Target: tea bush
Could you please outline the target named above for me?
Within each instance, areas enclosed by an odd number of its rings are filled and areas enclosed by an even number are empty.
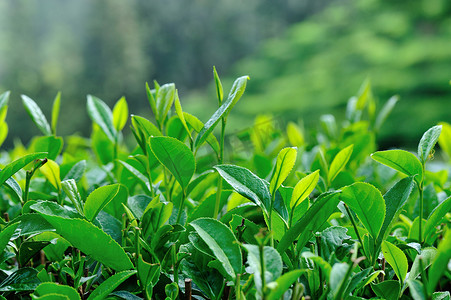
[[[226,140],[227,117],[243,95],[249,77],[238,77],[227,96],[214,69],[218,108],[206,123],[183,111],[175,84],[145,86],[154,120],[129,114],[127,101],[121,97],[112,110],[100,99],[90,94],[87,98],[87,110],[92,122],[92,133],[88,139],[77,135],[61,137],[56,134],[61,100],[60,93],[55,98],[50,123],[32,98],[22,95],[24,108],[43,135],[34,137],[27,147],[18,142],[13,149],[0,155],[3,167],[0,173],[2,219],[0,237],[0,299],[7,299],[202,299],[449,299],[451,246],[451,188],[448,173],[451,154],[451,125],[444,123],[430,128],[420,140],[416,154],[400,149],[377,151],[376,137],[381,125],[395,106],[397,97],[390,98],[382,107],[376,107],[368,84],[348,103],[345,122],[337,123],[333,115],[324,115],[319,120],[321,127],[313,136],[306,136],[301,125],[290,122],[283,130],[277,129],[271,116],[260,116],[251,130]],[[9,95],[8,91],[0,96],[0,141],[4,140],[9,129],[5,121]],[[432,162],[437,141],[447,158]],[[126,143],[122,132],[129,121],[134,141]]]

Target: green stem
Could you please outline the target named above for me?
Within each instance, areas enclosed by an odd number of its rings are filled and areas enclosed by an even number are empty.
[[[271,247],[274,247],[274,238],[272,232],[271,232],[273,227],[272,224],[272,213],[274,205],[275,199],[276,190],[274,190],[274,192],[272,194],[271,200],[269,213],[268,228],[270,232],[271,236],[271,240],[270,238],[271,243]]]
[[[220,151],[218,159],[218,164],[223,164],[224,158],[224,147],[225,135],[226,119],[222,117],[222,123],[220,139]],[[217,218],[219,213],[219,209],[223,184],[222,178],[219,174],[218,177],[218,187],[216,195],[216,199],[214,211],[213,218]]]
[[[266,285],[265,274],[264,254],[264,245],[262,244],[259,245],[260,259],[261,269],[261,273],[262,291],[261,289],[262,299],[264,300],[266,299],[265,294]]]
[[[426,275],[425,269],[423,263],[423,258],[421,257],[420,256],[419,261],[421,273],[421,277],[423,285],[423,289],[426,299],[430,299],[431,298],[428,292],[427,285],[428,285],[428,281]]]
[[[363,245],[363,242],[358,231],[356,223],[347,204],[344,204],[346,210],[348,214],[355,231],[357,237],[359,241],[362,246],[362,250],[365,256],[368,258],[368,256],[365,252],[365,249]]]
[[[182,199],[180,199],[180,203],[178,213],[177,211],[177,216],[176,223],[179,223],[181,218],[182,212],[184,206],[184,202],[186,197],[186,192],[187,191],[183,190],[182,195]]]
[[[22,206],[28,201],[28,197],[29,193],[30,182],[34,172],[30,171],[27,171],[26,173],[26,177],[25,188],[23,192],[22,203],[21,201]]]
[[[179,285],[178,281],[178,274],[177,261],[177,257],[176,246],[174,243],[172,246],[172,255],[173,265],[174,281],[177,285],[177,286]]]
[[[423,239],[422,230],[423,212],[423,202],[424,202],[423,198],[424,186],[424,181],[422,177],[420,184],[419,185],[419,202],[420,200],[419,209],[419,240],[418,238],[419,243],[422,243]],[[425,171],[424,163],[423,166],[423,175]]]
[[[240,282],[241,278],[241,274],[237,274],[235,286],[235,298],[236,300],[240,300],[241,298],[241,286]]]

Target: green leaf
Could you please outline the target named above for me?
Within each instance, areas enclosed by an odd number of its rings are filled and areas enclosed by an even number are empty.
[[[195,148],[198,148],[206,139],[216,126],[221,119],[222,118],[227,118],[228,114],[232,108],[241,97],[246,87],[247,81],[250,78],[247,76],[243,76],[236,79],[228,96],[227,100],[225,100],[211,118],[207,121],[202,129],[199,133],[195,141]]]
[[[418,156],[423,165],[425,163],[428,158],[431,151],[434,147],[438,140],[440,136],[442,128],[443,127],[439,125],[431,128],[424,133],[419,143],[418,148]]]
[[[443,273],[447,270],[451,256],[451,230],[448,229],[444,234],[444,236],[438,246],[436,255],[434,261],[433,261],[428,273],[428,291],[435,291],[435,288],[439,281]]]
[[[395,300],[399,299],[400,285],[399,281],[390,280],[386,280],[382,282],[377,284],[373,284],[372,287],[373,290],[377,296],[383,299],[390,300]]]
[[[58,92],[55,98],[52,106],[51,123],[51,130],[54,136],[56,136],[56,132],[59,115],[60,110],[61,96],[61,92]]]
[[[172,213],[173,209],[173,202],[160,202],[158,196],[149,203],[145,210],[143,214],[141,223],[143,235],[146,237],[152,235],[168,221]]]
[[[112,114],[113,125],[116,131],[118,132],[122,130],[126,124],[128,119],[128,106],[125,97],[121,97],[116,103],[113,109]]]
[[[216,169],[221,176],[227,183],[231,185],[234,190],[244,197],[250,200],[256,204],[261,207],[264,212],[267,212],[270,206],[271,196],[267,185],[264,181],[247,169],[242,167],[231,165],[217,165],[212,168]]]
[[[290,202],[290,208],[293,209],[305,200],[310,194],[313,191],[317,184],[319,179],[319,170],[316,170],[316,171],[306,176],[299,181],[296,185],[292,194],[292,196]]]
[[[401,287],[406,278],[408,267],[407,257],[406,256],[401,249],[389,242],[383,241],[381,246],[382,248],[382,252],[387,262],[390,264],[401,283]]]
[[[28,164],[36,159],[40,159],[45,157],[48,154],[44,152],[40,152],[38,153],[34,153],[26,155],[12,162],[4,167],[0,172],[0,185],[1,185],[13,175]]]
[[[116,274],[110,277],[104,281],[91,293],[87,299],[90,300],[98,300],[105,299],[111,292],[123,282],[131,276],[135,274],[136,273],[135,269],[130,271],[124,271]]]
[[[8,105],[10,93],[10,91],[6,91],[0,95],[0,111],[1,111],[7,107]],[[0,119],[3,123],[4,119],[4,117],[3,119]]]
[[[158,264],[152,264],[148,263],[143,260],[142,255],[140,255],[137,261],[137,265],[138,277],[141,282],[144,286],[148,286],[149,284],[154,285],[156,284],[160,276],[160,265]]]
[[[268,246],[264,246],[263,251],[263,258],[265,282],[268,284],[274,281],[280,277],[282,273],[283,268],[283,264],[282,259],[279,253],[273,248]],[[259,293],[262,289],[262,263],[260,250],[258,245],[243,244],[243,247],[247,250],[248,254],[247,262],[249,266],[246,270],[253,275],[256,288]]]
[[[379,190],[370,184],[361,182],[358,182],[344,188],[339,198],[350,207],[357,215],[360,220],[371,235],[375,240],[381,229],[385,215],[385,205],[384,200]]]
[[[74,179],[77,183],[82,178],[84,173],[86,169],[86,164],[87,166],[86,160],[81,160],[72,166],[72,167],[69,171],[64,178],[64,180]]]
[[[438,250],[432,247],[428,247],[421,250],[421,254],[419,254],[416,256],[411,268],[407,279],[409,280],[413,280],[417,278],[421,273],[424,270],[429,267],[432,263],[436,255],[437,251]],[[420,264],[420,260],[421,258],[421,262]]]
[[[407,282],[406,282],[409,287],[410,291],[410,294],[414,300],[425,300],[427,299],[425,294],[424,293],[424,289],[423,285],[420,281],[414,280],[407,280]]]
[[[330,274],[329,286],[333,294],[336,299],[341,299],[341,297],[337,297],[337,295],[341,290],[345,290],[341,288],[343,284],[346,285],[348,284],[348,278],[346,278],[346,275],[350,266],[346,263],[335,263],[332,267]]]
[[[17,181],[12,177],[11,177],[5,181],[4,184],[11,189],[11,190],[15,196],[18,201],[22,201],[22,195],[23,193],[21,188]],[[13,200],[14,202],[14,199]]]
[[[37,276],[38,272],[36,269],[25,267],[26,268],[21,268],[16,271],[12,273],[5,279],[0,283],[0,292],[23,291],[31,291],[35,290],[37,286],[41,283]]]
[[[218,100],[220,106],[223,100],[223,89],[222,84],[219,77],[216,69],[214,65],[213,68],[213,72],[215,83],[216,88],[216,92]]]
[[[82,202],[81,197],[78,191],[78,188],[74,179],[68,179],[70,180],[65,180],[61,182],[61,185],[63,190],[66,194],[73,204],[76,210],[82,215],[84,215],[83,212],[83,206]]]
[[[188,125],[197,133],[198,133],[203,129],[204,125],[198,118],[188,113],[184,112],[183,113],[184,117]],[[219,155],[220,149],[219,143],[217,139],[213,134],[214,133],[210,133],[207,137],[205,141],[206,141],[217,155]],[[200,146],[204,143],[202,143],[198,146]]]
[[[88,196],[83,209],[84,214],[89,221],[94,220],[97,215],[109,202],[113,200],[118,193],[120,188],[120,184],[109,185],[100,187],[95,190]]]
[[[0,254],[3,252],[16,229],[20,223],[21,222],[17,222],[4,228],[0,233]]]
[[[393,225],[398,219],[399,214],[406,203],[415,185],[412,177],[407,177],[397,182],[383,197],[385,201],[386,208],[385,213],[385,218],[378,236],[377,241],[379,246],[388,236]]]
[[[40,171],[47,179],[53,187],[59,191],[61,189],[60,168],[58,164],[54,161],[49,159],[44,165],[40,167]]]
[[[432,295],[432,300],[450,300],[450,292],[448,291],[446,292],[434,292]]]
[[[399,96],[395,95],[390,98],[389,99],[384,105],[377,116],[376,119],[375,123],[374,128],[376,132],[379,131],[385,121],[393,109],[396,104],[399,100]]]
[[[442,126],[442,131],[438,140],[440,147],[447,155],[450,160],[451,158],[451,124],[444,122],[442,122],[438,124]]]
[[[296,160],[297,152],[297,148],[293,147],[288,147],[281,150],[278,155],[275,168],[270,182],[270,192],[273,193],[277,190],[289,174],[294,166]]]
[[[155,156],[162,165],[167,168],[179,183],[184,190],[187,187],[194,173],[196,168],[194,155],[188,147],[183,143],[174,138],[168,137],[151,137],[149,140],[150,147]]]
[[[180,101],[178,94],[178,92],[176,89],[175,100],[174,105],[176,113],[181,122],[189,137],[192,144],[192,141],[191,130],[189,129],[185,119],[184,115]]]
[[[39,129],[44,135],[52,135],[51,128],[46,118],[39,107],[34,100],[25,95],[21,95],[22,101],[25,108],[32,120]]]
[[[38,136],[33,138],[30,144],[29,151],[32,152],[47,152],[47,158],[53,160],[55,160],[57,157],[61,152],[62,151],[64,142],[62,137],[48,136]]]
[[[328,193],[320,195],[318,198],[307,211],[299,220],[299,221],[290,228],[283,237],[277,246],[277,249],[282,256],[287,248],[291,246],[294,241],[297,240],[297,249],[301,250],[306,244],[317,230],[325,223],[331,214],[335,211],[340,199],[338,191],[334,193]]]
[[[148,184],[149,181],[147,177],[137,169],[132,166],[129,164],[121,160],[118,160],[119,163],[127,170],[132,174],[134,178],[136,178],[147,191],[151,191],[149,190],[150,186]]]
[[[18,256],[17,254],[17,259],[20,265],[20,266],[24,266],[33,256],[45,247],[51,243],[52,242],[46,241],[26,241],[22,243],[21,242],[19,249]]]
[[[36,289],[33,294],[34,295],[40,297],[42,297],[48,295],[54,295],[53,297],[66,297],[70,300],[79,300],[80,296],[76,290],[72,287],[65,285],[58,284],[53,282],[44,282],[46,283],[41,283]]]
[[[352,154],[354,145],[351,145],[343,149],[336,155],[331,164],[329,169],[328,176],[328,182],[332,182],[339,173],[343,170],[350,158]]]
[[[111,142],[115,143],[117,135],[116,130],[113,124],[113,116],[111,111],[109,107],[100,99],[91,95],[87,95],[87,110],[91,120],[99,126]]]
[[[240,248],[236,239],[229,227],[214,219],[208,218],[201,218],[189,223],[196,231],[202,239],[209,247],[221,265],[223,270],[218,268],[219,271],[225,271],[226,275],[229,279],[234,281],[236,277],[236,274],[241,273],[242,263],[242,256]]]
[[[157,115],[158,113],[156,106],[155,97],[156,90],[151,90],[147,82],[146,83],[146,92],[148,99],[149,103],[157,121],[157,123],[159,119]],[[155,85],[157,89],[159,87],[157,83],[155,81]]]
[[[424,238],[426,238],[436,230],[436,228],[440,223],[443,218],[447,213],[451,211],[451,197],[449,197],[443,201],[437,206],[435,207],[428,217],[426,225],[424,229]]]
[[[108,235],[100,229],[89,222],[85,220],[74,218],[61,217],[53,214],[53,213],[45,208],[50,204],[46,202],[39,205],[33,205],[32,208],[39,212],[43,218],[55,228],[56,232],[81,251],[109,267],[117,271],[121,271],[133,268],[133,265],[121,246]]]
[[[175,96],[175,90],[176,92],[175,85],[172,83],[168,83],[170,84],[165,84],[161,86],[157,89],[156,98],[156,108],[158,113],[157,114],[158,118],[156,118],[161,125],[164,121],[173,103]]]
[[[371,157],[375,160],[381,163],[405,174],[409,176],[413,176],[418,175],[420,178],[415,180],[420,180],[423,178],[423,174],[421,162],[412,153],[402,150],[388,150],[384,151],[379,151],[372,154]]]

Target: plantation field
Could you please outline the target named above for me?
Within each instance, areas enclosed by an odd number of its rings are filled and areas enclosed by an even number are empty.
[[[230,89],[224,90],[215,68],[216,110],[205,123],[183,109],[175,84],[145,84],[150,110],[130,116],[126,99],[120,98],[112,109],[93,94],[87,96],[86,109],[92,122],[91,137],[75,135],[60,137],[57,132],[60,110],[64,110],[65,104],[59,93],[55,98],[50,119],[44,115],[36,102],[22,94],[23,106],[41,134],[25,145],[18,141],[13,148],[0,154],[0,207],[3,218],[0,222],[0,299],[295,299],[450,299],[451,279],[451,182],[449,178],[451,151],[451,125],[445,122],[433,126],[418,138],[418,149],[414,153],[400,149],[378,151],[377,140],[382,124],[396,107],[396,96],[377,106],[368,83],[363,85],[358,95],[349,99],[345,116],[322,115],[318,121],[319,129],[309,136],[301,124],[291,122],[281,129],[268,115],[257,116],[252,129],[233,135],[227,132],[228,118],[234,107],[244,102],[248,76],[237,77]],[[10,92],[0,94],[0,143],[4,141],[12,124],[5,123]],[[131,136],[123,136],[125,126],[131,127]]]

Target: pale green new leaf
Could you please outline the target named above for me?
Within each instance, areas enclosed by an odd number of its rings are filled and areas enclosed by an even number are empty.
[[[271,289],[270,293],[267,295],[266,299],[269,300],[277,300],[282,298],[284,294],[290,287],[302,274],[306,272],[305,270],[294,270],[286,273],[281,276],[274,282],[270,285],[270,289]]]
[[[58,92],[55,98],[52,106],[51,123],[51,130],[54,136],[55,135],[56,137],[56,130],[59,116],[61,99],[61,92]]]
[[[401,283],[402,284],[406,278],[408,267],[407,257],[406,256],[401,249],[389,242],[383,241],[381,246],[383,255],[394,271]]]
[[[376,119],[375,123],[374,128],[376,132],[379,131],[382,125],[395,106],[396,104],[399,100],[399,96],[395,95],[390,98],[384,105],[377,116]]]
[[[221,105],[221,104],[223,100],[223,89],[222,84],[219,77],[216,69],[214,65],[213,67],[213,71],[215,83],[217,96],[219,105]]]
[[[317,170],[312,173],[306,176],[299,181],[296,185],[292,194],[291,200],[290,201],[290,205],[291,209],[293,209],[305,200],[312,191],[313,191],[317,184],[319,179],[319,170]]]
[[[336,155],[331,164],[329,169],[328,176],[328,182],[332,182],[339,173],[343,170],[350,158],[352,154],[353,149],[354,145],[351,145],[343,149]]]
[[[442,131],[438,140],[440,147],[447,155],[450,160],[451,158],[451,124],[444,122],[442,122],[438,124],[442,126]]]
[[[43,134],[46,135],[52,135],[51,128],[45,116],[39,107],[34,100],[25,95],[21,95],[22,101],[25,108],[32,120]]]
[[[275,193],[276,191],[287,177],[291,171],[295,163],[297,154],[297,148],[293,147],[288,147],[281,150],[278,155],[275,168],[270,182],[270,192]]]
[[[83,206],[82,202],[81,197],[78,191],[78,188],[74,179],[68,179],[70,180],[65,180],[61,182],[61,185],[63,190],[66,194],[73,204],[76,210],[82,215],[83,215]]]
[[[40,167],[40,171],[46,178],[50,183],[53,186],[58,190],[61,190],[60,168],[58,164],[54,161],[49,159],[44,165]]]
[[[191,131],[188,127],[186,122],[182,108],[178,94],[178,91],[176,90],[174,105],[176,113],[186,131],[187,132],[191,142],[192,142],[192,138]]]
[[[418,156],[421,162],[424,164],[428,158],[431,151],[434,147],[438,140],[441,133],[442,128],[443,127],[439,125],[431,128],[424,133],[419,143],[418,148]]]
[[[43,282],[37,287],[32,296],[32,299],[58,299],[79,300],[80,296],[78,293],[73,287],[66,285],[59,284],[54,282]]]
[[[374,239],[376,239],[382,227],[385,216],[385,202],[379,190],[370,184],[361,182],[358,182],[344,188],[340,196],[341,200],[351,208],[356,214],[365,227]]]
[[[115,130],[119,132],[123,129],[127,122],[128,118],[128,105],[126,100],[125,97],[121,97],[116,103],[113,109],[112,113],[113,123]]]

